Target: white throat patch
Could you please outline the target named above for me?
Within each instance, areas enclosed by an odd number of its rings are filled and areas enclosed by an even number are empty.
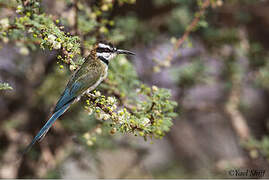
[[[103,52],[101,53],[98,52],[96,53],[97,57],[102,58],[103,58],[109,61],[109,60],[113,59],[116,55],[116,53]]]

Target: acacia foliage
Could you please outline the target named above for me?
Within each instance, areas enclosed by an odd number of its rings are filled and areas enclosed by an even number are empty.
[[[0,40],[5,43],[14,42],[20,49],[20,54],[31,56],[32,52],[40,48],[52,51],[57,51],[55,55],[58,60],[59,69],[65,69],[65,66],[71,72],[78,68],[83,63],[85,55],[101,37],[109,41],[113,40],[116,44],[127,40],[126,37],[120,35],[113,31],[115,24],[113,19],[109,19],[111,11],[116,4],[120,6],[125,3],[135,3],[135,0],[123,0],[113,1],[105,0],[92,3],[78,0],[74,1],[64,1],[64,6],[74,8],[75,13],[74,20],[71,22],[65,17],[49,14],[44,11],[42,4],[39,0],[23,0],[19,1],[2,1],[0,2],[13,12],[12,18],[2,18],[0,21]],[[127,133],[144,137],[144,139],[151,137],[162,138],[172,125],[172,118],[176,116],[175,109],[177,103],[171,100],[171,94],[169,90],[154,86],[150,87],[140,82],[132,64],[124,57],[118,57],[110,66],[109,75],[106,81],[102,84],[98,90],[86,96],[84,109],[88,113],[87,122],[91,121],[90,126],[86,129],[80,129],[81,139],[88,145],[93,145],[96,140],[96,136],[105,132],[109,132],[114,135],[116,132]],[[43,95],[50,94],[50,89],[45,89]],[[45,80],[44,84],[48,83]]]

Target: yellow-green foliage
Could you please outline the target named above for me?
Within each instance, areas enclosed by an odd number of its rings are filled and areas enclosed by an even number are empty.
[[[86,97],[86,102],[84,114],[81,118],[87,125],[83,127],[78,125],[65,125],[69,128],[80,133],[87,145],[91,146],[97,141],[96,137],[105,131],[113,134],[117,132],[124,133],[129,133],[137,136],[162,138],[172,125],[172,118],[176,116],[175,110],[176,104],[171,98],[171,94],[169,90],[164,89],[154,86],[150,87],[140,82],[134,69],[132,64],[124,57],[120,57],[111,62],[108,78],[94,93]],[[18,1],[16,9],[17,14],[11,19],[3,18],[0,22],[0,38],[3,42],[14,41],[22,49],[20,54],[27,55],[38,48],[57,51],[56,57],[61,63],[58,62],[60,71],[65,67],[63,63],[67,64],[72,72],[79,67],[83,61],[82,49],[89,50],[97,40],[100,35],[109,40],[116,40],[113,42],[120,42],[125,40],[129,36],[124,34],[120,36],[121,32],[112,30],[116,23],[112,20],[107,18],[109,13],[114,8],[115,1],[105,0],[90,5],[83,1],[77,1],[75,5],[77,12],[75,26],[70,27],[67,20],[61,17],[57,17],[44,13],[41,4],[38,0],[32,0],[28,1]],[[37,92],[39,96],[46,96],[50,94],[51,98],[47,97],[37,99],[44,99],[46,104],[52,103],[55,93],[51,93],[56,86],[53,85],[58,78],[54,72],[55,80],[51,74]],[[135,0],[118,0],[119,7],[125,3],[135,3]],[[66,31],[68,28],[73,28],[73,33]],[[69,1],[65,1],[66,5],[72,5]],[[124,21],[116,25],[121,27]],[[85,117],[85,111],[89,113],[88,117]],[[135,34],[134,30],[132,36]]]

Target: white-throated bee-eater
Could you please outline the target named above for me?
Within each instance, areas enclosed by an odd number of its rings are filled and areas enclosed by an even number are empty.
[[[108,67],[110,60],[114,58],[117,54],[121,54],[134,55],[134,53],[129,51],[115,48],[112,44],[108,43],[98,43],[91,52],[82,65],[71,77],[66,87],[58,101],[51,117],[50,118],[34,138],[30,144],[26,148],[23,153],[24,154],[30,150],[30,149],[36,142],[41,140],[46,134],[52,125],[70,106],[74,102],[80,99],[83,94],[88,93],[95,89],[107,76]]]

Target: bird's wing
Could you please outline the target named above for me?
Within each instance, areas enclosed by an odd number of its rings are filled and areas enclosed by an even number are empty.
[[[57,103],[55,108],[53,112],[55,113],[56,112],[62,108],[63,106],[72,101],[77,97],[73,95],[75,94],[71,94],[70,92],[70,88],[66,87],[60,98]]]
[[[86,66],[82,66],[72,77],[66,87],[59,100],[56,105],[54,112],[58,111],[58,110],[66,104],[73,100],[80,95],[86,90],[97,82],[101,76],[101,71],[98,66],[90,66],[84,65]]]

